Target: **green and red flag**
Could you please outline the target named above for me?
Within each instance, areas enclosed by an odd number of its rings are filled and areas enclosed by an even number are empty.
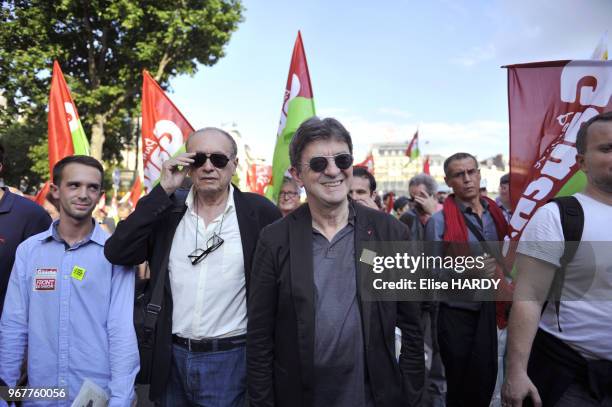
[[[595,49],[592,54],[591,59],[596,60],[608,60],[608,31],[606,30],[600,39],[599,43]]]
[[[315,108],[312,89],[301,33],[298,31],[294,47],[285,91],[273,160],[272,179],[266,191],[266,196],[276,202],[285,175],[290,165],[289,156],[289,145],[293,135],[302,122],[315,115]]]
[[[57,61],[54,60],[48,109],[48,151],[50,178],[52,177],[52,172],[53,168],[58,161],[69,155],[89,155],[89,143],[85,134],[74,103],[60,67]],[[46,184],[37,195],[35,201],[42,205],[50,186]]]
[[[141,111],[142,117],[142,140],[144,179],[145,188],[150,191],[160,178],[162,162],[173,156],[185,151],[184,143],[189,135],[194,129],[150,74],[145,70],[143,74],[142,99]]]
[[[74,103],[58,62],[54,61],[49,102],[48,123],[48,137],[49,157],[50,175],[54,165],[60,160],[65,157],[73,154],[80,155],[89,155],[89,144],[81,123]]]
[[[612,111],[612,61],[575,60],[534,63],[507,66],[510,127],[510,181],[513,215],[510,221],[510,238],[516,240],[537,209],[554,197],[571,195],[582,190],[586,184],[586,176],[579,168],[576,158],[576,137],[581,124],[600,113]]]
[[[410,157],[410,159],[415,159],[419,157],[420,153],[418,143],[418,129],[417,129],[407,148],[405,152],[405,156]]]

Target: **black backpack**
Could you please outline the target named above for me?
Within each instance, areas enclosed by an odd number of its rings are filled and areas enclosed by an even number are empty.
[[[559,206],[561,224],[565,242],[576,242],[581,241],[584,225],[584,214],[583,209],[578,199],[573,196],[568,196],[564,197],[556,197],[550,201],[555,203]],[[561,331],[559,316],[561,295],[564,283],[567,265],[571,262],[575,255],[578,248],[578,244],[565,245],[564,252],[560,260],[560,266],[557,270],[550,289],[548,298],[554,300],[559,333]],[[549,301],[545,301],[542,311],[543,313]]]

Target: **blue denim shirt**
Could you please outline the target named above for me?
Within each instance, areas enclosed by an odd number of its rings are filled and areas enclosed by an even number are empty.
[[[57,234],[57,220],[44,232],[31,237],[18,247],[6,297],[4,310],[0,324],[0,377],[10,386],[14,386],[19,378],[21,365],[27,346],[28,370],[28,386],[33,387],[67,387],[69,398],[51,404],[68,407],[77,395],[85,377],[105,389],[110,398],[109,406],[129,406],[134,395],[133,390],[135,378],[139,368],[138,348],[133,323],[134,269],[110,264],[104,257],[103,248],[108,236],[96,223],[89,237],[71,247]]]

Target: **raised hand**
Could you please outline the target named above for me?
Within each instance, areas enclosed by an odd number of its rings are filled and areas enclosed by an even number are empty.
[[[421,193],[414,197],[415,202],[420,205],[424,213],[429,215],[433,215],[436,211],[438,202],[434,196],[430,196],[422,191]]]
[[[194,162],[193,158],[196,153],[182,153],[163,162],[161,174],[160,184],[167,194],[170,195],[176,191],[182,184],[188,171],[190,165]]]

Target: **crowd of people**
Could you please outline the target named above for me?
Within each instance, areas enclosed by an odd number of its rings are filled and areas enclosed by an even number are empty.
[[[457,152],[444,161],[445,183],[453,192],[440,191],[433,177],[421,173],[407,181],[409,197],[379,196],[375,177],[365,168],[353,166],[353,146],[349,132],[335,119],[308,118],[297,130],[289,146],[290,174],[283,180],[276,205],[260,195],[241,191],[230,182],[237,166],[237,146],[230,134],[216,127],[194,131],[186,142],[186,152],[164,161],[159,183],[132,208],[122,206],[119,224],[109,223],[107,214],[96,208],[105,188],[103,165],[89,156],[67,156],[54,166],[50,197],[58,211],[53,220],[43,208],[3,187],[0,191],[0,386],[66,389],[66,396],[53,405],[69,405],[88,389],[110,406],[131,406],[135,401],[135,383],[149,384],[149,399],[161,406],[380,406],[612,406],[612,261],[609,253],[594,252],[582,243],[570,251],[564,241],[612,242],[612,229],[606,226],[612,214],[612,113],[597,115],[582,126],[576,139],[577,161],[587,178],[587,188],[573,197],[558,199],[541,207],[524,229],[513,264],[501,249],[512,216],[508,174],[501,177],[496,201],[481,192],[479,163],[471,153]],[[367,301],[359,282],[366,242],[464,242],[477,254],[485,254],[483,274],[501,279],[505,290],[514,290],[515,301]],[[593,287],[598,300],[547,301],[547,294],[559,281],[563,290],[572,291],[589,260],[595,271]],[[0,172],[6,154],[0,146]],[[560,242],[551,251],[544,242]]]

